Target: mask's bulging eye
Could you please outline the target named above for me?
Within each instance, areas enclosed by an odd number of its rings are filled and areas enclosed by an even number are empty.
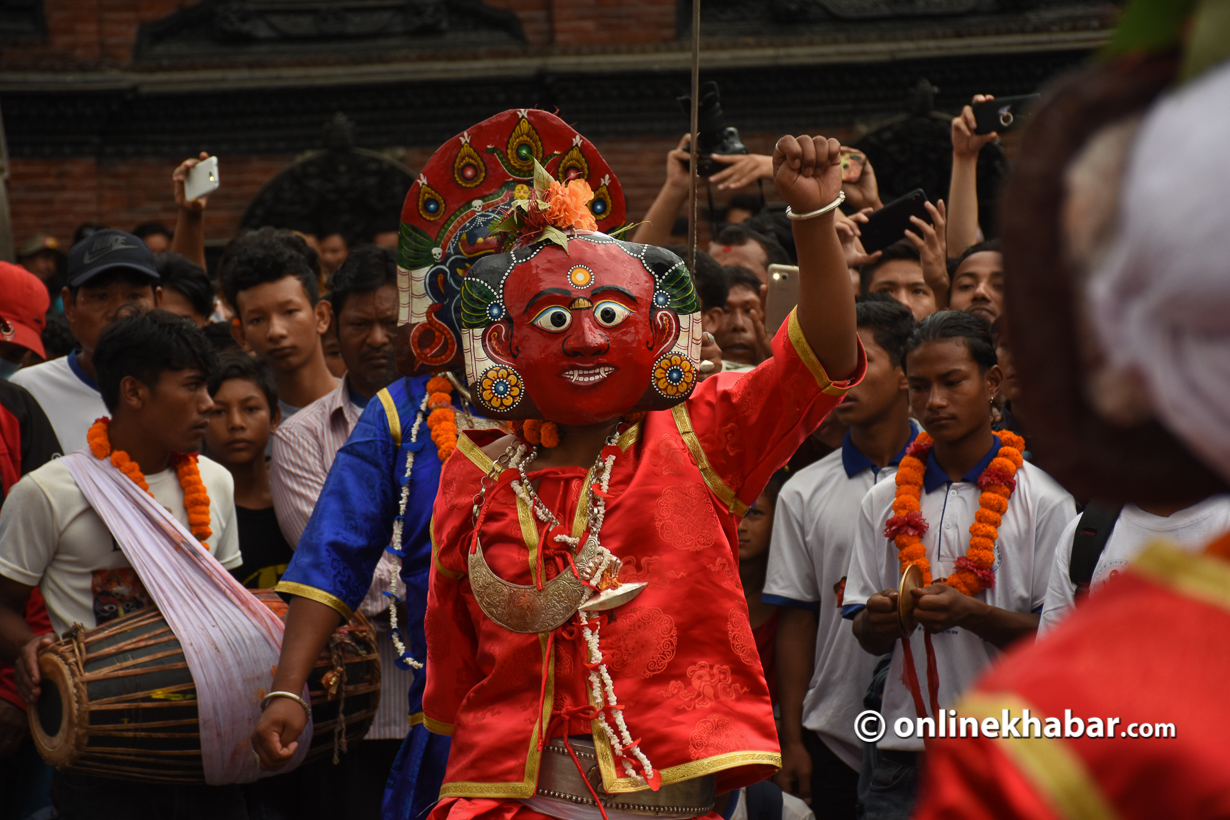
[[[609,328],[614,327],[624,322],[633,312],[621,304],[613,301],[603,301],[594,306],[593,311],[595,319],[601,326]]]
[[[552,333],[559,333],[564,331],[570,326],[572,319],[570,311],[560,306],[552,306],[541,311],[532,321],[535,326]]]

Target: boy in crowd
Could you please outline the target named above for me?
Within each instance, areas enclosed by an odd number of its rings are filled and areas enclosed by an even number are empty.
[[[218,367],[208,385],[213,404],[205,437],[206,448],[211,457],[232,473],[239,543],[244,562],[232,570],[234,577],[250,589],[273,589],[293,555],[279,528],[270,487],[269,470],[265,456],[268,441],[280,420],[275,380],[267,363],[236,350],[221,354]]]
[[[907,308],[886,295],[862,296],[856,305],[858,332],[867,356],[867,372],[862,382],[850,390],[834,412],[849,428],[840,450],[802,470],[785,485],[778,499],[763,602],[781,606],[777,662],[782,720],[782,770],[776,778],[785,791],[826,807],[827,817],[854,818],[862,745],[854,733],[854,722],[877,659],[863,651],[842,617],[843,595],[858,519],[851,514],[874,485],[891,482],[906,448],[918,433],[910,423],[904,357],[915,319]]]
[[[721,230],[708,249],[710,255],[721,264],[729,266],[740,266],[749,270],[765,285],[768,281],[768,267],[773,264],[790,264],[789,256],[777,239],[749,228],[741,225],[728,225]]]
[[[156,221],[149,221],[137,225],[133,230],[133,235],[141,239],[154,254],[161,254],[170,250],[173,236],[171,230],[163,223]]]
[[[339,346],[347,371],[339,386],[282,423],[274,433],[271,490],[281,532],[292,547],[297,546],[311,516],[339,449],[345,444],[368,402],[398,377],[393,346],[397,323],[396,254],[392,249],[367,246],[353,250],[335,273],[330,299]],[[361,610],[382,630],[377,643],[382,662],[382,694],[379,710],[364,743],[347,758],[350,776],[347,804],[366,806],[358,815],[378,813],[385,780],[408,729],[406,710],[413,673],[395,665],[397,653],[388,634],[387,611],[391,558],[384,552]]]
[[[843,606],[843,617],[853,620],[853,632],[863,649],[875,656],[893,653],[883,697],[883,716],[889,728],[900,718],[916,718],[916,698],[946,709],[1011,642],[1035,635],[1058,538],[1075,513],[1073,498],[1040,469],[1023,462],[1008,479],[994,465],[1003,444],[991,425],[991,404],[1002,379],[987,322],[960,311],[943,311],[920,322],[909,339],[905,368],[912,411],[930,436],[915,443],[922,470],[899,471],[894,482],[879,482],[862,500]],[[872,751],[872,773],[865,808],[868,820],[908,818],[916,791],[923,738],[899,738],[890,730]],[[915,616],[931,640],[920,629],[901,639],[897,595],[902,570],[896,542],[885,533],[891,517],[898,524],[907,519],[893,510],[897,490],[915,490],[915,482],[921,520],[906,521],[920,540],[934,580],[915,591]],[[998,526],[986,525],[986,511],[978,518],[984,486],[1007,483],[1010,493],[995,517]],[[994,563],[989,569],[975,562],[972,530],[993,541]],[[907,684],[900,640],[909,640],[918,684],[916,693]],[[957,589],[958,572],[976,568],[981,589],[970,596]],[[927,669],[932,662],[938,672],[938,691],[931,691]]]
[[[155,255],[156,266],[161,278],[162,294],[162,308],[178,316],[188,319],[201,329],[210,323],[210,318],[214,312],[215,295],[213,286],[206,272],[183,255],[171,251]]]
[[[720,329],[714,334],[722,354],[725,371],[734,372],[750,370],[771,355],[771,340],[764,327],[764,315],[762,299],[765,287],[759,278],[746,268],[735,266],[725,268],[728,278],[728,289],[723,320]]]
[[[737,529],[738,541],[738,571],[748,609],[753,635],[772,701],[776,705],[779,701],[775,656],[780,612],[773,602],[765,600],[763,593],[770,556],[770,546],[778,496],[789,474],[787,467],[774,474],[756,501],[740,521]]]
[[[885,294],[909,308],[917,322],[937,311],[937,299],[934,291],[926,280],[919,250],[914,244],[904,239],[886,247],[876,260],[863,266],[860,272],[860,293],[864,296],[872,294]]]
[[[12,377],[12,381],[28,390],[46,413],[65,453],[86,448],[86,435],[92,421],[108,413],[100,394],[93,359],[95,348],[103,332],[118,319],[158,307],[161,299],[158,274],[153,256],[143,242],[133,235],[117,230],[103,229],[90,234],[71,249],[68,260],[68,284],[62,291],[65,316],[78,348],[65,357],[22,369]]]
[[[957,260],[953,269],[949,307],[954,310],[962,310],[993,323],[1003,312],[1004,277],[1003,260],[997,239],[973,245],[966,249]]]
[[[56,458],[17,482],[0,514],[0,660],[15,661],[19,694],[28,703],[40,696],[39,650],[53,642],[54,636],[35,637],[20,615],[34,586],[43,593],[54,632],[61,635],[76,623],[89,628],[149,605],[151,598],[107,526],[87,501],[65,462]],[[125,452],[140,472],[154,498],[187,527],[191,526],[183,486],[172,461],[172,454],[198,452],[212,405],[206,386],[216,358],[200,331],[185,321],[161,310],[126,318],[106,328],[92,352],[102,398],[112,418],[104,433],[111,453]],[[103,820],[138,817],[193,818],[243,818],[247,815],[238,786],[223,787],[146,784],[135,790],[130,783],[66,770],[56,772],[53,792],[60,818]],[[240,563],[231,476],[223,467],[203,457],[198,460],[200,480],[208,497],[209,536],[203,542],[222,565],[232,569]]]
[[[326,367],[321,338],[329,327],[331,316],[329,303],[320,299],[314,255],[301,239],[289,231],[264,228],[236,238],[228,245],[220,264],[223,291],[236,316],[231,332],[240,345],[268,361],[274,370],[283,422],[303,407],[336,390],[337,380]]]

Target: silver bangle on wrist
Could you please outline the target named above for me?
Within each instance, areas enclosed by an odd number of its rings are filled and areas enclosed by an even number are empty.
[[[260,703],[260,708],[263,713],[271,700],[277,698],[284,698],[292,700],[298,703],[304,709],[307,720],[311,720],[312,716],[311,705],[300,696],[296,694],[286,691],[274,690],[263,697]]]
[[[845,191],[840,191],[834,201],[817,210],[803,214],[795,214],[788,205],[786,211],[786,216],[792,220],[805,220],[815,218],[828,213],[836,209],[846,200]]]

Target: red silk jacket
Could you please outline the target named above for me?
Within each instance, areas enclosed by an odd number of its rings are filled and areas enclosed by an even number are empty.
[[[829,381],[792,315],[774,339],[774,358],[747,374],[720,374],[700,384],[685,404],[651,414],[621,435],[600,542],[624,562],[620,582],[648,582],[639,596],[608,613],[600,629],[601,646],[627,726],[665,784],[716,773],[720,792],[760,781],[781,765],[772,711],[737,571],[737,523],[771,478],[863,373],[866,361],[861,349],[856,376],[838,385]],[[551,634],[517,634],[490,621],[478,607],[466,575],[474,498],[493,463],[479,448],[500,435],[492,431],[466,431],[443,468],[432,528],[434,551],[425,628],[429,660],[422,718],[429,731],[451,734],[453,741],[441,797],[528,798],[536,792],[541,737],[592,733],[597,744],[604,789],[615,794],[646,788],[625,774],[597,722],[562,711],[590,704],[584,641],[571,621]],[[532,584],[543,526],[506,485],[490,497],[481,542],[489,565],[501,577],[516,584]],[[544,502],[577,536],[587,529],[585,468],[554,468],[530,473]],[[548,550],[541,561],[547,579],[566,566],[558,550]]]
[[[1032,717],[1058,719],[1057,733],[1073,718],[1081,721],[1080,737],[1004,738],[970,737],[930,741],[923,786],[914,820],[1047,820],[1063,818],[1230,818],[1230,750],[1222,732],[1230,712],[1224,699],[1224,682],[1230,678],[1230,654],[1223,651],[1230,624],[1230,540],[1229,535],[1210,548],[1223,556],[1191,555],[1158,543],[1145,551],[1123,575],[1106,586],[1043,639],[1006,656],[956,708],[958,717],[1001,718],[1004,708],[1016,719],[1028,708]],[[1091,738],[1091,718],[1098,722]],[[1120,719],[1112,729],[1107,718]]]

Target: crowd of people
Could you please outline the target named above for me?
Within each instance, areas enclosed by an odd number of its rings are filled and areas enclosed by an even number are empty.
[[[584,661],[616,672],[628,723],[649,712],[616,747],[633,783],[654,782],[641,750],[664,755],[677,709],[725,707],[705,736],[690,734],[692,761],[748,750],[749,762],[714,764],[719,792],[705,810],[662,817],[907,819],[957,770],[930,766],[927,735],[865,737],[862,715],[878,711],[886,725],[941,725],[1008,649],[1048,642],[1086,598],[1097,599],[1158,538],[1194,554],[1230,530],[1230,496],[1212,493],[1115,505],[1066,488],[1035,462],[1031,445],[1037,405],[1015,365],[1014,341],[1032,330],[1005,309],[1004,251],[978,218],[977,155],[997,134],[979,134],[969,105],[952,122],[952,184],[892,245],[867,254],[861,230],[884,204],[869,160],[856,180],[841,180],[835,141],[783,138],[775,155],[720,156],[713,186],[777,185],[787,211],[738,195],[689,273],[703,340],[697,385],[714,407],[688,403],[691,428],[664,411],[587,434],[588,417],[563,409],[551,420],[542,391],[524,378],[543,421],[562,421],[568,440],[549,445],[547,430],[487,413],[459,370],[423,365],[408,379],[408,344],[399,338],[398,252],[388,247],[267,227],[233,237],[211,273],[204,264],[206,202],[184,200],[185,160],[170,176],[179,216],[175,229],[149,222],[129,231],[83,224],[66,255],[54,237],[37,235],[20,247],[19,264],[0,263],[0,654],[0,781],[3,818],[381,817],[402,817],[434,805],[437,817],[495,817],[463,804],[514,798],[521,811],[584,820],[630,816],[596,801],[592,808],[489,787],[501,754],[520,767],[525,743],[495,739],[534,724],[534,763],[568,738],[600,731],[612,714],[584,712],[561,683],[552,705],[547,668],[556,626],[503,657],[485,644],[470,590],[483,495],[520,464],[527,513],[491,518],[535,533],[539,581],[566,576],[549,501],[581,513],[584,470],[599,450],[615,460],[630,429],[647,441],[626,494],[641,493],[653,536],[677,549],[622,557],[619,524],[609,524],[604,541],[631,579],[655,585],[705,571],[731,580],[727,587],[679,587],[678,609],[611,609],[638,635]],[[297,695],[324,639],[353,609],[375,625],[381,662],[381,703],[364,741],[341,756],[243,785],[165,785],[45,766],[28,734],[25,708],[43,693],[37,654],[73,629],[95,627],[152,605],[153,598],[65,456],[78,450],[111,461],[194,534],[240,585],[294,595],[286,643],[252,745],[263,770],[286,766],[311,710]],[[690,195],[688,137],[667,154],[665,183],[631,239],[688,258],[673,229]],[[782,328],[769,328],[771,265],[793,266],[810,280]],[[564,331],[579,302],[612,331],[638,302],[627,302],[566,301],[537,313]],[[453,408],[478,435],[443,441],[433,411]],[[685,466],[705,477],[680,508],[662,505],[684,483]],[[683,683],[654,677],[677,655],[686,662]],[[732,556],[708,548],[727,523]],[[710,504],[711,492],[729,519],[688,512]],[[764,694],[773,705],[767,722],[747,704]],[[658,272],[657,292],[686,303]],[[425,732],[452,735],[452,747],[431,744]],[[906,566],[920,569],[917,584],[900,586]],[[722,631],[721,648],[702,633]]]

